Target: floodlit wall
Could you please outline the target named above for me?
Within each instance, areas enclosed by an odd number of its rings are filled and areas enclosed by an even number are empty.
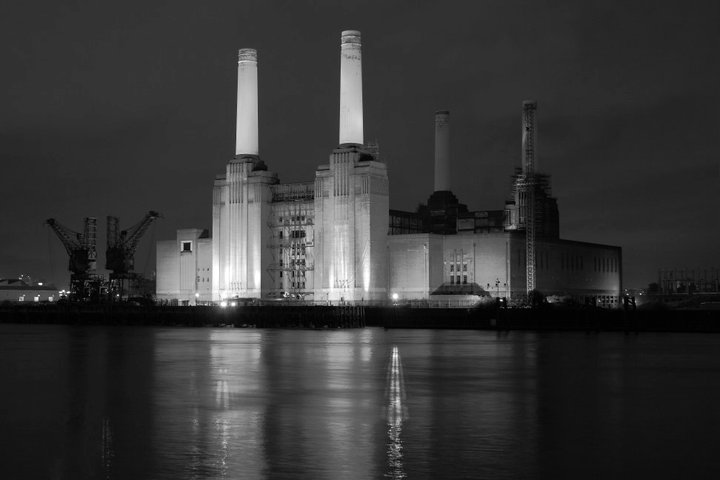
[[[196,302],[207,302],[211,300],[212,244],[210,238],[201,238],[204,230],[198,229],[182,229],[177,231],[176,240],[157,241],[156,293],[158,301],[176,301],[180,304],[192,305]]]
[[[396,235],[388,237],[389,290],[388,294],[391,300],[396,293],[398,301],[426,299],[431,291],[430,286],[431,270],[429,261],[433,244],[442,245],[442,236],[430,234],[409,234],[407,235]],[[441,273],[441,269],[437,269],[436,277],[438,277],[437,273]],[[440,284],[436,278],[436,283]]]
[[[522,301],[526,295],[525,237],[520,233],[506,232],[450,235],[417,234],[388,236],[389,298],[396,292],[400,301],[425,299],[442,285],[451,287],[475,284],[494,297],[505,297]],[[556,240],[537,243],[537,286],[539,291],[547,296],[566,296],[581,301],[591,298],[600,305],[611,307],[617,305],[621,289],[621,249],[617,247],[563,240]]]
[[[336,149],[331,155],[329,165],[319,167],[316,173],[315,196],[315,236],[317,241],[315,248],[315,300],[345,301],[385,300],[387,295],[387,233],[389,221],[389,205],[387,171],[384,164],[372,160],[363,152],[354,147]]]
[[[273,279],[269,272],[271,260],[265,251],[271,240],[271,228],[268,224],[272,195],[269,187],[277,182],[277,176],[273,173],[262,170],[254,170],[255,162],[250,159],[243,158],[232,160],[228,163],[225,177],[217,180],[215,184],[213,206],[213,288],[213,301],[234,297],[247,298],[260,298],[273,288]]]
[[[508,297],[510,292],[510,268],[508,262],[509,237],[506,233],[489,234],[455,235],[449,235],[444,237],[442,265],[444,283],[465,285],[475,283],[493,296]]]

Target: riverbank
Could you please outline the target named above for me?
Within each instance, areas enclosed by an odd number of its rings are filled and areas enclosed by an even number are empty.
[[[554,308],[548,305],[538,309],[520,308],[482,308],[466,309],[348,306],[244,306],[223,308],[206,306],[188,307],[151,306],[141,307],[118,304],[104,305],[31,304],[0,306],[0,323],[46,324],[113,325],[258,328],[359,328],[366,327],[448,329],[559,331],[580,331],[593,332],[608,331],[631,332],[697,332],[720,333],[720,313],[716,310],[613,310],[594,308]]]

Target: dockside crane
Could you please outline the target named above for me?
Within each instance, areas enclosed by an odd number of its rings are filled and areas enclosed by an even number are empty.
[[[122,298],[124,294],[127,280],[134,280],[137,276],[134,272],[134,255],[139,242],[155,219],[161,216],[157,211],[148,211],[142,220],[126,230],[119,230],[119,218],[112,216],[107,216],[107,232],[106,269],[110,270],[110,289],[114,298]]]
[[[70,283],[71,299],[78,301],[90,301],[100,294],[97,287],[100,283],[96,271],[97,252],[96,247],[96,237],[97,219],[93,217],[84,217],[84,227],[82,232],[76,232],[61,224],[53,218],[47,219],[46,224],[53,230],[64,246],[69,256],[69,264],[68,268],[71,273]]]

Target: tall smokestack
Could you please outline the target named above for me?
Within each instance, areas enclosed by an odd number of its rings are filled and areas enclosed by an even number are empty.
[[[536,120],[535,115],[537,107],[537,102],[532,100],[527,100],[523,102],[522,126],[523,130],[522,141],[522,161],[523,173],[527,175],[534,174],[537,168],[536,131]]]
[[[341,39],[340,105],[339,144],[364,144],[363,131],[362,75],[361,54],[361,35],[359,31],[349,30],[342,32]]]
[[[236,140],[236,156],[249,155],[259,155],[258,140],[258,91],[257,68],[257,53],[255,49],[239,49],[238,62],[238,82]]]
[[[449,111],[439,111],[435,113],[435,148],[434,183],[434,191],[450,191],[450,164],[449,141]]]

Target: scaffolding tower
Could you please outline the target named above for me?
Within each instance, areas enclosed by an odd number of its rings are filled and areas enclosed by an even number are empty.
[[[314,270],[314,257],[313,253],[314,241],[314,182],[294,184],[280,184],[272,186],[272,206],[268,223],[273,236],[269,246],[271,262],[267,270],[274,284],[271,295],[281,298],[291,298],[302,299],[307,295],[312,293],[312,277],[309,273]]]
[[[523,113],[522,120],[523,126],[522,149],[522,162],[524,170],[523,185],[526,197],[525,214],[526,240],[526,290],[528,294],[536,288],[536,260],[535,256],[536,250],[535,244],[536,236],[536,216],[538,212],[535,171],[536,155],[536,134],[535,115],[537,103],[533,101],[524,101],[523,106]]]

